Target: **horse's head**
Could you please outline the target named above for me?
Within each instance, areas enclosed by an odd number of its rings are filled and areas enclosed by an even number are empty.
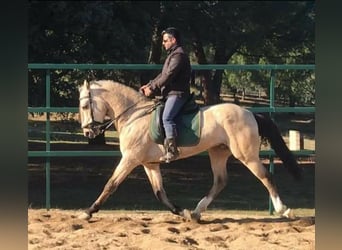
[[[98,95],[99,91],[96,89],[91,89],[90,83],[85,80],[83,85],[79,89],[79,115],[80,121],[84,136],[90,138],[94,138],[102,132],[103,124],[106,116],[107,110],[107,105],[105,101]]]

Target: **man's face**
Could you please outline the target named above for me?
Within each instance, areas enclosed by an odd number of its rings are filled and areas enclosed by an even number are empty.
[[[162,43],[165,49],[166,50],[167,50],[171,47],[176,43],[176,39],[168,34],[166,32],[163,36],[163,40]]]

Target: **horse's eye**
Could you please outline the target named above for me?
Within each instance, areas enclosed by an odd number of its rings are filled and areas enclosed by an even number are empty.
[[[84,104],[86,105],[82,105],[81,108],[84,110],[89,108],[89,104]]]

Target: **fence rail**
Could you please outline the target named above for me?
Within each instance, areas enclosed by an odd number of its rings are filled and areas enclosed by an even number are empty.
[[[46,132],[45,136],[46,144],[45,151],[28,151],[28,157],[45,157],[46,159],[45,165],[46,181],[46,208],[50,210],[50,157],[72,157],[95,156],[102,157],[117,156],[121,156],[120,151],[50,151],[51,142],[50,113],[54,112],[58,113],[63,112],[78,113],[78,107],[51,107],[50,102],[51,76],[51,70],[65,70],[69,69],[80,70],[152,70],[161,69],[163,65],[141,64],[52,64],[48,63],[44,64],[38,63],[31,63],[27,65],[29,70],[45,70],[46,83],[45,87],[46,101],[45,107],[28,107],[28,112],[35,113],[35,112],[46,113]],[[315,70],[315,65],[308,64],[298,65],[240,65],[212,64],[210,65],[192,65],[192,70],[258,70],[256,71],[265,70],[270,71],[270,82],[269,86],[270,94],[270,101],[268,107],[253,107],[248,109],[253,112],[268,112],[272,115],[274,113],[288,112],[305,113],[315,113],[315,107],[277,107],[274,105],[275,101],[275,72],[281,70]],[[260,156],[268,156],[270,161],[270,173],[274,172],[274,159],[275,154],[273,150],[264,150],[260,152]],[[292,152],[297,155],[311,156],[315,154],[315,150],[299,150]],[[273,207],[270,199],[269,201],[269,210],[272,215],[273,212]]]

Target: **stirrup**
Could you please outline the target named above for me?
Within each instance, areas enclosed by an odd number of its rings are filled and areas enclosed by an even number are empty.
[[[170,152],[168,152],[163,156],[159,158],[161,159],[158,159],[162,162],[169,163],[172,161],[177,159],[178,155],[179,154],[174,154]]]
[[[179,152],[177,148],[175,138],[166,138],[164,141],[164,145],[165,155],[160,158],[160,161],[168,163],[174,160],[176,160],[179,155]]]

